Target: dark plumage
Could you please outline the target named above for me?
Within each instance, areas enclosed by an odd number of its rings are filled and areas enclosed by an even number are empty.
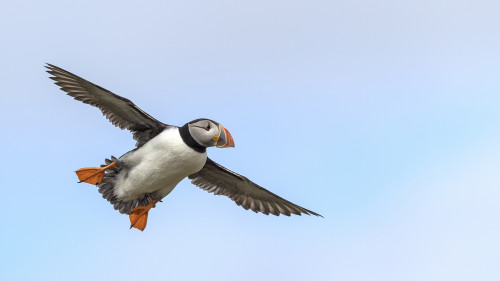
[[[282,214],[289,216],[292,214],[300,215],[302,213],[322,216],[318,214],[284,199],[254,183],[247,178],[227,169],[208,158],[203,169],[196,173],[188,176],[192,183],[205,190],[216,195],[225,195],[234,201],[237,205],[241,206],[247,210],[250,209],[255,212],[261,212],[267,215],[270,214],[277,215]]]
[[[132,132],[134,140],[138,141],[135,146],[140,147],[146,142],[160,133],[169,125],[162,123],[140,109],[134,103],[127,99],[113,93],[74,74],[51,64],[47,64],[48,73],[54,76],[50,77],[57,85],[70,96],[79,101],[91,105],[100,109],[105,117],[114,125],[122,129],[126,129]]]

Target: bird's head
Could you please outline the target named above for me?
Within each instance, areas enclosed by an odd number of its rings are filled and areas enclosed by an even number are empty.
[[[234,147],[234,142],[232,137],[228,130],[218,123],[212,120],[206,119],[196,119],[186,124],[188,128],[189,132],[195,141],[199,144],[204,147],[210,147],[215,146],[219,148]]]

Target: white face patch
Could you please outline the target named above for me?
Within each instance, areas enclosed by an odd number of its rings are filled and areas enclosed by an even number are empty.
[[[205,147],[210,147],[216,145],[215,137],[218,137],[219,131],[218,125],[211,121],[207,119],[204,119],[197,121],[188,125],[189,131],[194,140],[199,144]]]

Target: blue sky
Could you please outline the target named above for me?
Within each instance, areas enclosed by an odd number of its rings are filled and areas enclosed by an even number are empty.
[[[4,216],[0,229],[0,280],[134,280],[140,279],[175,280],[496,280],[500,279],[500,200],[499,179],[500,141],[500,37],[498,33],[500,4],[494,1],[358,1],[351,1],[89,1],[13,1],[0,4],[0,50],[3,71],[0,80],[3,160],[0,169]],[[293,202],[322,214],[325,218],[307,217],[273,217],[246,211],[225,197],[213,196],[184,181],[151,212],[146,231],[129,230],[128,217],[118,213],[89,185],[76,184],[75,169],[101,164],[105,157],[122,155],[135,145],[129,133],[113,127],[96,109],[70,99],[50,81],[42,66],[47,62],[58,65],[135,102],[139,107],[165,123],[180,125],[202,116],[216,120],[229,129],[235,140],[236,149],[210,149],[209,157]]]

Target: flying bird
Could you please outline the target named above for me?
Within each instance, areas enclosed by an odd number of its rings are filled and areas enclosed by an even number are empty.
[[[131,101],[52,64],[46,64],[47,71],[58,86],[70,96],[77,100],[98,108],[113,125],[131,131],[137,147],[118,158],[112,156],[99,167],[82,168],[75,171],[80,181],[97,186],[103,198],[110,202],[120,213],[129,215],[131,226],[143,231],[146,226],[149,211],[163,198],[169,194],[181,180],[187,177],[195,185],[215,195],[225,195],[245,209],[278,216],[282,214],[287,216],[304,214],[322,216],[284,199],[251,181],[245,177],[222,166],[207,157],[207,147],[225,148],[234,147],[234,140],[228,130],[217,122],[209,119],[197,119],[189,122],[180,127],[160,122],[139,108]]]

